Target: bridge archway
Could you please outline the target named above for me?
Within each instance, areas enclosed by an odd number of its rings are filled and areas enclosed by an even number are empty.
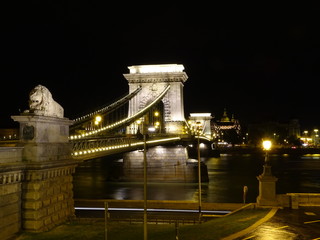
[[[142,90],[129,101],[128,116],[132,116],[135,114],[158,96],[159,96],[162,91],[169,86],[171,87],[163,97],[157,106],[163,106],[162,112],[163,122],[161,127],[163,132],[164,131],[168,134],[184,134],[185,119],[184,110],[183,90],[184,84],[188,77],[184,71],[184,66],[179,64],[161,64],[159,65],[137,65],[128,67],[131,73],[122,75],[127,79],[129,86],[129,94],[141,86]],[[127,129],[127,133],[131,134],[135,134],[138,127],[136,123],[132,123]],[[142,119],[146,125],[148,116],[148,115]]]

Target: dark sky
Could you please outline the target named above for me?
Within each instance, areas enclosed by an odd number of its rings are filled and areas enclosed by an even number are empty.
[[[210,2],[179,2],[152,1],[146,5],[138,2],[125,2],[113,3],[106,1],[24,1],[20,4],[7,4],[1,7],[1,83],[1,95],[0,128],[10,126],[13,122],[10,117],[26,109],[29,91],[38,84],[46,86],[51,92],[54,99],[64,107],[66,117],[72,119],[97,107],[114,101],[128,92],[128,84],[123,74],[129,72],[127,66],[143,64],[167,64],[172,63],[183,64],[189,77],[184,88],[186,116],[191,112],[210,112],[219,119],[225,106],[229,114],[233,114],[244,124],[265,121],[278,121],[285,122],[297,117],[303,127],[311,127],[320,126],[319,100],[320,8],[307,4],[278,6],[279,4],[242,5],[236,6],[229,2],[225,6]]]

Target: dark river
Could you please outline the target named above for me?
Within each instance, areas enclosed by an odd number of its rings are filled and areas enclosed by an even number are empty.
[[[264,158],[263,154],[221,154],[219,158],[203,158],[201,159],[207,166],[209,178],[209,183],[202,183],[202,202],[228,202],[241,203],[243,200],[243,187],[247,186],[248,190],[246,202],[256,202],[259,184],[257,176],[261,174],[263,169]],[[74,197],[85,199],[116,199],[139,200],[143,199],[143,182],[123,182],[118,180],[122,170],[121,160],[115,158],[107,157],[84,162],[78,166],[74,175]],[[320,154],[291,155],[289,154],[270,154],[269,158],[272,168],[273,175],[278,178],[276,185],[277,194],[297,192],[304,193],[320,193]],[[153,183],[148,183],[148,193],[147,198],[150,200],[192,200],[197,201],[198,197],[198,183]]]

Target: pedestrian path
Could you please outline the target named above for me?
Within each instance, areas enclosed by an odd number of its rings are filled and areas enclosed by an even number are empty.
[[[270,239],[297,239],[316,240],[320,240],[320,206],[301,206],[297,209],[287,208],[279,208],[275,215],[273,217],[247,232],[243,235],[242,235],[232,239],[237,240]]]
[[[228,236],[222,239],[223,240],[233,240],[245,235],[246,234],[252,231],[260,225],[272,218],[275,215],[279,208],[277,207],[275,207],[271,209],[267,215],[259,220],[255,223],[249,227],[243,230]]]

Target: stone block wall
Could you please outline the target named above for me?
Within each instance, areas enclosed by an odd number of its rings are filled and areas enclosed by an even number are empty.
[[[157,146],[148,148],[146,156],[147,160],[147,173],[149,182],[197,182],[197,171],[195,165],[191,165],[187,164],[188,156],[186,148],[182,146],[175,146],[169,147]],[[143,155],[143,151],[133,151],[124,154],[123,157],[124,164],[123,168],[124,170],[123,179],[127,181],[143,181],[144,177],[143,168],[144,164]]]
[[[23,148],[21,147],[0,147],[0,161],[1,167],[5,167],[6,164],[8,164],[20,162],[22,161],[22,154]]]
[[[0,227],[1,239],[8,239],[12,238],[15,234],[19,232],[21,228],[21,191],[22,191],[21,187],[23,176],[22,171],[7,171],[0,173]]]
[[[51,168],[27,170],[25,182],[22,185],[22,227],[24,230],[37,232],[49,230],[74,216],[73,192],[72,173],[74,172],[75,166],[63,166]]]

